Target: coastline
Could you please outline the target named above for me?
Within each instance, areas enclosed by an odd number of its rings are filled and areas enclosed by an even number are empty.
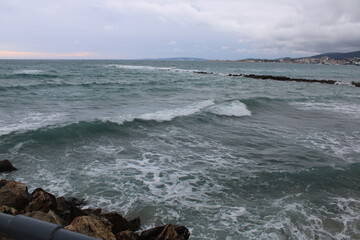
[[[11,180],[0,179],[0,213],[11,215],[13,216],[20,215],[59,225],[66,230],[105,240],[185,240],[189,239],[190,233],[186,227],[177,225],[168,224],[150,229],[140,230],[141,221],[139,217],[129,220],[119,213],[114,211],[108,212],[103,212],[101,208],[82,208],[86,203],[85,201],[74,197],[55,196],[41,188],[37,188],[31,193],[28,192],[28,187],[23,183],[17,181]],[[7,159],[0,162],[0,173],[6,172],[17,171]],[[6,240],[11,239],[0,231],[0,240]]]

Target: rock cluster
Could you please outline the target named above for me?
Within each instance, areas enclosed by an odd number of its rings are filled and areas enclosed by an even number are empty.
[[[101,208],[93,209],[82,209],[81,207],[86,202],[74,198],[56,197],[52,194],[40,188],[36,189],[30,194],[26,185],[16,181],[9,181],[0,179],[0,213],[4,213],[12,215],[22,214],[26,216],[64,226],[65,229],[73,231],[97,238],[107,240],[187,240],[190,234],[187,228],[183,226],[177,226],[169,224],[140,232],[140,218],[136,218],[132,220],[128,220],[120,214],[116,212],[111,212],[103,213]],[[0,240],[5,239],[9,239],[0,233]]]
[[[339,84],[344,84],[344,82],[340,82],[333,80],[327,80],[309,79],[297,78],[293,78],[282,76],[265,75],[247,74],[228,74],[225,76],[232,77],[242,77],[256,79],[266,80],[285,81],[300,82],[315,83],[330,84],[335,85],[341,83]],[[207,74],[211,75],[216,73],[211,72],[199,71],[193,71],[193,73],[200,74]],[[354,81],[350,84],[356,87],[360,87],[360,82],[354,82]]]

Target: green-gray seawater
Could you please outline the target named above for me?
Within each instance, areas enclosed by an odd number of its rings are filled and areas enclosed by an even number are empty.
[[[237,240],[242,239],[360,239],[360,89],[345,83],[360,80],[360,67],[263,63],[147,61],[0,60],[0,159],[9,159],[20,171],[0,174],[0,178],[20,180],[33,189],[41,187],[57,195],[73,196],[87,199],[90,206],[119,211],[129,218],[140,216],[143,229],[167,223],[182,224],[191,230],[191,239]],[[343,83],[338,85],[269,81],[225,76],[230,73],[259,74],[316,79],[335,80]],[[196,74],[194,70],[217,73],[212,75]]]

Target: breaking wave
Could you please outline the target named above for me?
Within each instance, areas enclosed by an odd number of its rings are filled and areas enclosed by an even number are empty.
[[[211,112],[218,115],[229,116],[241,117],[242,116],[251,116],[251,111],[248,110],[246,105],[238,100],[234,100],[236,101],[227,102],[212,107],[208,110]]]

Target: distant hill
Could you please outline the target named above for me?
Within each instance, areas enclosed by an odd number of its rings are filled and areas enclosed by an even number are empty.
[[[327,56],[327,57],[335,59],[349,58],[360,57],[360,51],[354,51],[356,52],[340,53],[326,53],[313,56],[311,57],[314,58],[319,58]]]
[[[159,58],[145,59],[142,60],[162,61],[207,61],[207,59],[199,58],[183,57],[177,57],[173,58]]]

